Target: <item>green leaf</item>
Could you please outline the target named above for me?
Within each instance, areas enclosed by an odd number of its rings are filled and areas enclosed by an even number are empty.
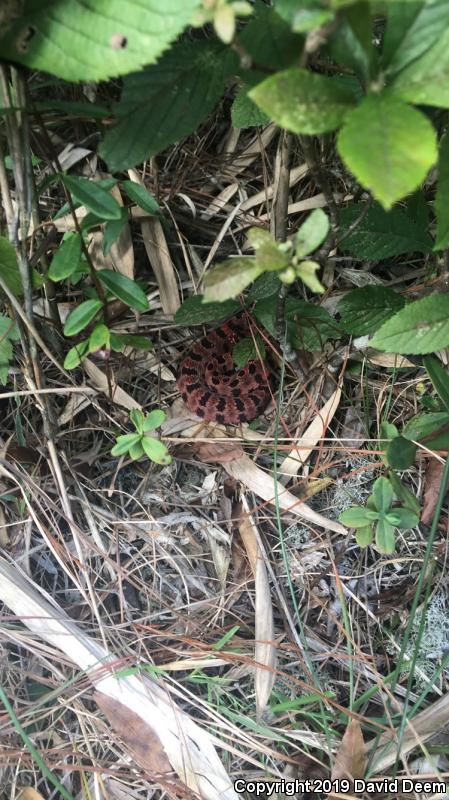
[[[364,528],[371,522],[367,515],[368,511],[365,507],[353,506],[342,512],[339,517],[339,521],[343,524],[353,528]]]
[[[418,500],[415,496],[402,482],[395,472],[389,471],[389,478],[391,484],[392,484],[395,496],[404,506],[412,511],[419,517],[420,511],[420,505]]]
[[[67,318],[64,327],[64,332],[65,336],[71,336],[75,335],[85,328],[96,315],[103,305],[98,299],[90,299],[83,302],[72,311]]]
[[[449,374],[447,368],[444,368],[441,362],[436,358],[432,356],[425,356],[423,360],[424,366],[435,389],[448,413],[449,411]]]
[[[361,219],[362,213],[365,207],[365,203],[352,203],[339,212],[339,222],[343,231],[348,229],[360,218],[360,223],[352,233],[342,238],[339,248],[342,252],[346,251],[359,258],[378,262],[399,254],[411,252],[430,252],[432,248],[432,240],[423,227],[401,209],[395,208],[388,212],[384,211],[378,204],[374,204]]]
[[[260,276],[251,287],[248,292],[247,299],[248,303],[254,302],[271,296],[278,293],[280,289],[280,283],[277,273],[269,272]]]
[[[316,305],[289,297],[286,302],[285,311],[285,317],[288,323],[288,330],[290,339],[295,347],[312,351],[322,350],[323,346],[328,339],[339,339],[342,333],[339,325],[325,309]],[[274,326],[271,332],[275,333]]]
[[[159,409],[153,409],[146,417],[143,426],[143,431],[148,432],[157,428],[162,425],[166,418],[166,414],[163,410]]]
[[[374,536],[372,525],[368,525],[363,527],[356,530],[356,541],[359,546],[363,548],[368,547],[372,543]]]
[[[251,58],[253,63],[263,66],[271,70],[279,70],[287,67],[298,59],[301,53],[304,38],[291,31],[292,26],[289,19],[283,19],[278,5],[273,9],[261,2],[256,2],[254,11],[254,15],[240,34],[238,40],[240,45]]]
[[[236,62],[234,53],[214,43],[203,41],[178,43],[162,56],[158,63],[124,78],[122,98],[115,110],[118,119],[116,124],[108,130],[100,148],[101,157],[105,159],[111,171],[123,170],[155,155],[173,143],[192,132],[211,112],[223,94],[226,80],[234,70]]]
[[[374,482],[372,494],[374,504],[377,510],[384,512],[390,508],[393,498],[393,489],[388,479],[382,476]]]
[[[232,105],[231,112],[232,125],[236,128],[244,129],[252,127],[265,125],[269,123],[270,119],[248,96],[248,92],[252,89],[256,82],[245,83],[238,92]]]
[[[165,0],[164,4],[156,2],[140,2],[136,0],[98,0],[87,2],[83,0],[34,0],[17,5],[17,10],[24,8],[9,25],[4,27],[0,43],[2,58],[28,66],[32,70],[39,70],[54,74],[68,81],[98,81],[128,73],[156,60],[171,42],[175,40],[189,22],[193,11],[199,5],[198,0]]]
[[[229,259],[223,262],[211,270],[207,272],[204,278],[204,303],[216,301],[221,302],[233,298],[240,293],[261,274],[262,270],[254,257],[250,256],[243,256]]]
[[[301,259],[313,252],[323,243],[327,236],[330,228],[329,220],[323,209],[314,209],[309,215],[303,224],[301,225],[294,238],[297,259]]]
[[[379,328],[381,324],[387,320],[404,306],[405,302],[401,295],[386,287],[374,285],[369,285],[364,287],[354,289],[346,294],[338,303],[337,309],[341,316],[340,324],[345,332],[357,336],[365,335],[373,332]]]
[[[144,450],[142,444],[142,438],[143,437],[139,436],[139,441],[132,445],[129,450],[129,454],[132,460],[137,460],[144,455]]]
[[[249,337],[239,340],[233,348],[233,360],[236,367],[241,368],[245,366],[250,361],[264,359],[266,354],[265,346],[262,337],[256,333],[255,337],[256,343],[252,337]]]
[[[419,517],[416,513],[409,509],[404,507],[398,507],[390,510],[386,517],[387,522],[396,527],[402,529],[406,529],[413,528],[419,524]]]
[[[147,337],[139,335],[127,334],[121,334],[120,337],[122,344],[133,348],[142,350],[147,351],[151,351],[153,348],[153,343]]]
[[[89,351],[89,342],[86,340],[79,343],[70,349],[66,355],[63,365],[65,369],[70,370],[76,368],[80,364],[82,359]]]
[[[0,276],[4,281],[13,295],[18,296],[22,294],[22,285],[18,266],[15,251],[12,245],[6,237],[0,236]]]
[[[375,540],[378,551],[383,554],[389,554],[394,552],[395,546],[395,539],[394,528],[384,519],[379,519],[376,528],[376,533]]]
[[[388,70],[388,74],[398,73],[425,53],[437,42],[449,21],[449,8],[446,0],[437,0],[431,3],[414,1],[410,2],[389,3],[388,19],[383,52],[383,64]]]
[[[135,281],[130,279],[121,273],[106,269],[96,271],[97,276],[105,287],[116,297],[131,308],[141,312],[146,311],[149,307],[148,301],[145,294]]]
[[[129,414],[129,418],[135,427],[137,432],[141,435],[144,433],[144,425],[145,417],[141,409],[132,409]]]
[[[385,209],[391,208],[395,202],[416,189],[422,182],[437,159],[436,135],[431,123],[424,114],[387,93],[367,96],[358,107],[347,116],[338,136],[337,145],[339,153],[346,165],[365,188],[368,188]]]
[[[142,209],[153,215],[162,214],[161,209],[155,198],[148,191],[144,186],[136,182],[129,180],[124,180],[121,184],[128,197]]]
[[[137,433],[132,433],[128,434],[117,436],[116,443],[110,452],[114,456],[119,456],[123,455],[128,452],[131,448],[140,442],[141,436]]]
[[[73,232],[67,234],[53,257],[48,273],[48,277],[55,282],[66,278],[78,269],[81,257],[81,235],[77,232]]]
[[[95,326],[89,338],[89,352],[92,353],[97,351],[104,347],[109,348],[110,346],[110,332],[107,326],[102,323]]]
[[[256,263],[261,272],[274,272],[279,271],[287,267],[289,263],[289,252],[288,245],[277,242],[269,232],[260,228],[251,228],[248,232],[248,242],[254,248],[256,256]]]
[[[371,40],[372,36],[372,25],[371,16],[368,12],[365,3],[360,10],[361,4],[357,3],[354,12],[361,12],[361,17],[365,25],[357,25],[355,20],[349,18],[348,13],[341,15],[339,23],[331,32],[327,42],[326,50],[333,61],[353,72],[363,84],[367,84],[371,72],[372,52],[372,46],[369,41],[365,42],[367,31]],[[366,27],[363,34],[360,27]]]
[[[232,300],[222,302],[203,304],[203,295],[197,295],[186,299],[181,306],[176,312],[174,316],[175,323],[179,325],[192,326],[213,322],[219,322],[238,312],[241,308],[240,304]]]
[[[312,291],[319,293],[324,293],[325,289],[318,278],[316,273],[321,269],[321,266],[318,262],[310,260],[303,260],[296,268],[296,276]]]
[[[437,221],[437,225],[434,249],[435,251],[446,249],[449,245],[449,135],[447,132],[440,142],[439,150],[438,173],[438,181],[434,207]]]
[[[103,233],[103,252],[106,256],[110,251],[112,246],[119,238],[127,221],[127,215],[126,211],[123,207],[121,210],[122,211],[120,219],[114,220],[110,220],[105,223]]]
[[[35,107],[40,112],[52,110],[58,110],[66,112],[67,116],[75,116],[84,120],[101,120],[109,116],[110,112],[108,107],[86,101],[82,101],[60,100],[52,98],[47,100],[34,103]]]
[[[392,439],[389,443],[386,450],[386,458],[388,465],[394,469],[401,470],[409,469],[414,464],[416,455],[416,445],[403,436],[399,436]]]
[[[20,338],[19,330],[15,322],[9,317],[4,315],[0,315],[0,340],[4,341],[7,339],[11,341],[18,341]]]
[[[371,341],[371,346],[383,351],[397,353],[402,355],[413,354],[425,354],[437,351],[449,345],[449,294],[433,294],[409,304],[384,323]]]
[[[404,427],[402,435],[406,438],[412,440],[419,441],[430,436],[449,424],[449,416],[447,412],[431,412],[429,413],[421,413],[416,415],[409,420]]]
[[[172,460],[165,445],[157,439],[149,436],[144,436],[141,441],[142,446],[146,455],[154,462],[161,465],[166,465],[170,464]]]
[[[340,86],[330,78],[302,69],[289,69],[271,76],[251,90],[248,96],[280,126],[295,133],[314,135],[331,131],[339,127],[347,113],[354,105],[354,95]]]
[[[396,75],[391,85],[392,92],[403,100],[422,105],[431,105],[444,108],[449,107],[449,27],[441,30],[435,43],[421,56],[413,60]]]
[[[399,435],[397,427],[393,424],[383,420],[380,424],[380,429],[379,433],[380,435],[380,439],[390,439],[395,437]]]
[[[66,175],[61,175],[62,179],[67,189],[78,202],[83,205],[96,216],[102,220],[113,220],[120,219],[122,214],[122,208],[116,200],[110,195],[108,190],[99,185],[94,181],[85,178]]]

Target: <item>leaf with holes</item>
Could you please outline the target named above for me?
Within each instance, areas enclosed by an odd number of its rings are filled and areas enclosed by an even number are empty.
[[[189,24],[192,13],[199,5],[199,0],[164,0],[164,4],[151,0],[143,3],[139,0],[54,0],[33,0],[16,4],[22,11],[8,27],[4,27],[0,41],[0,49],[5,60],[21,63],[33,70],[48,72],[68,81],[100,81],[114,76],[123,75],[155,61]]]
[[[212,111],[224,92],[226,81],[236,70],[236,57],[232,52],[212,42],[200,41],[178,43],[163,55],[157,63],[126,77],[123,82],[122,98],[115,108],[116,124],[107,131],[100,149],[101,156],[105,159],[111,171],[118,171],[134,165],[157,154],[170,145],[195,130],[198,126]]]
[[[437,159],[436,133],[430,121],[423,113],[389,94],[369,94],[355,110],[348,114],[338,136],[337,143],[338,151],[343,161],[363,186],[369,190],[385,209],[390,209],[394,203],[413,191],[420,185]]]

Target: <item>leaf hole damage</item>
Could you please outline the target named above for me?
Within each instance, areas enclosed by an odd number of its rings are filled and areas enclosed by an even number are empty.
[[[128,39],[126,36],[119,34],[113,34],[110,40],[110,44],[111,48],[116,50],[125,49],[128,44]]]
[[[27,53],[29,49],[29,46],[36,34],[38,30],[32,25],[28,25],[21,31],[17,39],[16,44],[17,50],[21,53]]]

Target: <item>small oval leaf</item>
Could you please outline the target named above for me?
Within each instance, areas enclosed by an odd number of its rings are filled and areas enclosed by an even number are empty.
[[[85,328],[96,315],[102,306],[102,302],[97,299],[91,299],[83,302],[69,314],[64,326],[64,334],[67,336],[75,335]]]
[[[147,310],[149,306],[148,301],[145,294],[135,281],[128,278],[121,273],[106,269],[97,270],[97,276],[110,292],[129,307],[142,312]]]

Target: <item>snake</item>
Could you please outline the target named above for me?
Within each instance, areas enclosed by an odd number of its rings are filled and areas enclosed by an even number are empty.
[[[182,360],[177,380],[177,385],[183,400],[188,409],[206,421],[234,425],[252,421],[264,411],[270,401],[272,394],[270,378],[265,363],[261,360],[250,360],[240,369],[236,368],[233,359],[233,348],[237,342],[252,335],[246,318],[242,316],[235,316],[195,342]]]

